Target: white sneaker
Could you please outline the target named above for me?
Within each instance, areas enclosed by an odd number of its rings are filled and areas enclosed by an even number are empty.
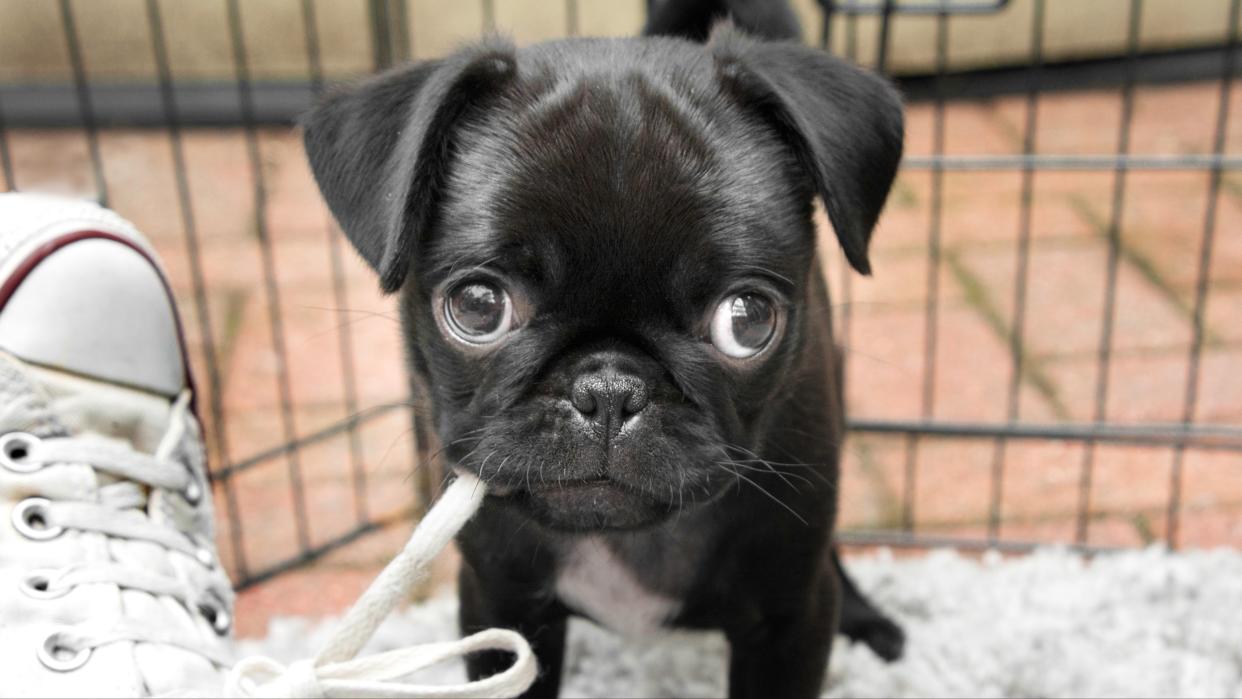
[[[0,194],[0,696],[142,696],[172,693],[218,695],[231,660],[232,590],[215,554],[211,500],[199,427],[193,413],[191,386],[174,303],[150,246],[127,221],[93,204],[28,194]]]

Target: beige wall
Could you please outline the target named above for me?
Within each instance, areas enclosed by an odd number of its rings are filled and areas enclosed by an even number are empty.
[[[73,0],[90,77],[97,80],[143,80],[154,76],[145,0]],[[67,81],[70,75],[58,4],[53,0],[0,0],[0,82]],[[233,70],[225,0],[159,0],[175,76],[180,80],[230,78]],[[306,58],[300,0],[240,0],[253,76],[262,79],[296,79],[306,77]],[[1117,54],[1124,46],[1129,0],[1047,0],[1046,58],[1051,59]],[[1020,63],[1029,55],[1033,0],[1015,0],[1002,12],[987,16],[955,18],[950,24],[949,61],[951,68]],[[1141,31],[1143,48],[1160,49],[1220,42],[1224,38],[1229,0],[1146,0]],[[325,69],[331,78],[368,71],[371,56],[366,0],[314,0]],[[408,0],[410,44],[416,58],[441,55],[485,29],[485,0]],[[569,34],[570,16],[564,0],[491,0],[495,29],[526,43]],[[581,35],[632,35],[642,25],[644,0],[576,0],[576,26]],[[924,71],[933,65],[936,24],[934,17],[902,17],[892,26],[891,66],[896,72]],[[857,19],[858,50],[863,63],[874,58],[878,21],[872,16]],[[808,41],[816,41],[820,30],[815,0],[792,0],[804,19]],[[835,48],[844,49],[845,17],[838,17],[834,25]]]

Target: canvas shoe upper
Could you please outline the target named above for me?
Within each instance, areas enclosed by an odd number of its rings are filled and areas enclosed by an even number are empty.
[[[192,394],[176,311],[152,249],[130,224],[93,204],[25,194],[0,194],[0,696],[132,696],[177,693],[218,694],[231,661],[232,588],[215,554],[210,493],[200,431],[192,409]]]

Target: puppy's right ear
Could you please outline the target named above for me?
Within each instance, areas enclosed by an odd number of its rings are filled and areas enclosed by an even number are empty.
[[[442,59],[397,68],[335,93],[312,110],[302,121],[304,143],[317,184],[336,220],[359,253],[378,273],[382,290],[391,293],[401,287],[407,275],[412,255],[432,222],[451,156],[455,125],[517,73],[513,46],[492,41]]]

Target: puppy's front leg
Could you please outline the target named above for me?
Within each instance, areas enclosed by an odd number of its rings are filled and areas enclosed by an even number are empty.
[[[533,603],[531,597],[516,596],[496,590],[487,590],[471,566],[463,562],[458,578],[459,603],[459,625],[463,635],[495,627],[512,629],[522,634],[530,643],[539,667],[539,674],[535,682],[523,696],[532,699],[555,699],[559,694],[567,627],[567,613],[557,605],[549,603]],[[482,679],[505,670],[513,663],[513,656],[506,652],[492,651],[472,654],[466,660],[468,678],[472,681]]]
[[[729,681],[729,696],[733,699],[766,699],[772,697],[787,699],[809,699],[819,696],[827,667],[839,611],[839,584],[834,576],[824,576],[811,594],[813,598],[800,612],[769,615],[758,628],[726,632],[731,646]]]

